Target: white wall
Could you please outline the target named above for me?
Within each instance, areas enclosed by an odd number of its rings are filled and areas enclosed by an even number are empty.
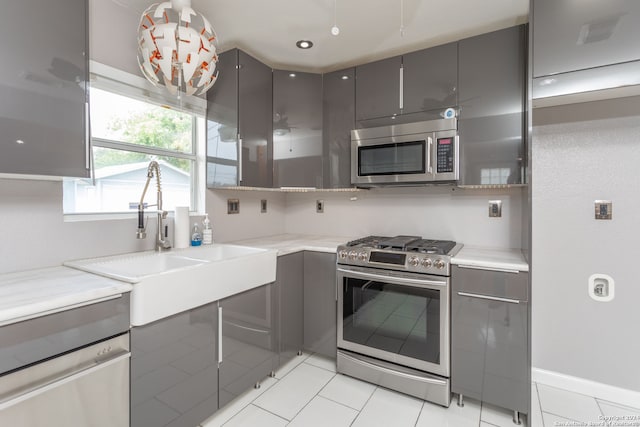
[[[137,225],[135,219],[123,220],[80,222],[64,222],[62,208],[62,183],[58,181],[41,181],[6,179],[0,179],[0,267],[1,273],[59,265],[67,260],[153,249],[154,239],[138,240],[134,237]],[[155,225],[150,224],[149,229],[155,229]]]
[[[640,97],[535,110],[532,166],[533,177],[532,248],[532,363],[534,367],[633,390],[640,391],[639,339],[640,315],[640,277],[638,267],[640,232]],[[615,279],[615,299],[607,303],[596,302],[587,295],[587,280],[592,273],[606,273]],[[594,202],[597,198],[613,201],[613,220],[594,220]]]
[[[453,240],[469,245],[502,248],[521,248],[521,216],[523,189],[518,188],[497,190],[464,190],[446,187],[414,187],[382,188],[354,193],[288,193],[285,217],[285,229],[286,233],[321,234],[360,237],[372,234],[393,236],[399,234],[420,235],[426,238]],[[503,200],[502,218],[488,218],[488,200]],[[325,200],[324,213],[316,213],[314,202],[319,199]],[[358,200],[352,201],[353,196]]]

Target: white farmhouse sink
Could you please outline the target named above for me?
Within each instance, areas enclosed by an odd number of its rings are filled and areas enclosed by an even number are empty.
[[[133,284],[131,295],[131,323],[135,326],[144,325],[163,318],[275,281],[277,251],[233,245],[216,244],[207,246],[173,250],[161,253],[151,252],[143,252],[66,262],[67,266]]]

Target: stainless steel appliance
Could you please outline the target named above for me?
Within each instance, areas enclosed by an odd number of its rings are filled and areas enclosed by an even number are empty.
[[[414,236],[401,236],[391,237],[369,236],[338,247],[337,270],[338,299],[337,332],[337,367],[339,372],[446,406],[450,404],[450,277],[450,258],[458,252],[463,245],[450,241],[427,240]]]
[[[0,426],[54,427],[129,427],[129,298],[126,294],[95,301],[61,312],[18,322],[0,327]]]
[[[457,119],[445,119],[353,130],[351,132],[351,183],[360,186],[373,186],[387,184],[402,184],[456,181],[459,176],[459,142],[457,134]]]

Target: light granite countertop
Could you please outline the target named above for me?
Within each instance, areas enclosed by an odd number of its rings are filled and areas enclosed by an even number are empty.
[[[123,293],[130,292],[133,287],[129,284],[69,268],[60,266],[5,274],[0,275],[0,327],[9,324],[57,312]]]
[[[279,256],[306,250],[311,251],[331,253],[336,253],[337,246],[355,239],[354,237],[336,236],[308,235],[294,234],[281,234],[269,236],[230,242],[228,243],[267,249],[276,249]]]
[[[502,249],[486,248],[470,246],[465,246],[452,258],[451,263],[455,265],[466,265],[480,268],[495,269],[512,270],[525,272],[529,271],[529,266],[520,249]]]

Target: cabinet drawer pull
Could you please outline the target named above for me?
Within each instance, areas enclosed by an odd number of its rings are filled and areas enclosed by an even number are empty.
[[[457,292],[458,295],[468,297],[496,301],[509,303],[518,304],[520,303],[520,300],[511,299],[507,298],[496,297],[478,294],[463,292]]]
[[[471,269],[487,271],[491,271],[509,273],[518,274],[521,272],[518,270],[502,268],[488,267],[469,265],[465,265],[461,264],[457,266],[460,268]]]

